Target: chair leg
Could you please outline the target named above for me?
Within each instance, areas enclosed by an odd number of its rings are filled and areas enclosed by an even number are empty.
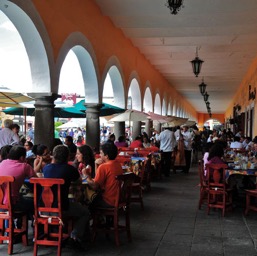
[[[62,225],[59,225],[58,230],[58,234],[59,232],[58,237],[58,246],[57,255],[60,256],[61,256],[61,251],[62,247],[61,249],[62,237]]]
[[[115,237],[116,245],[119,246],[120,246],[119,235],[119,229],[118,222],[119,224],[118,216],[118,212],[115,212],[114,215],[114,229]]]
[[[0,221],[0,236],[3,236],[4,234],[4,221],[2,218]],[[1,240],[0,243],[1,244],[4,242]]]
[[[131,236],[130,223],[130,218],[129,207],[127,207],[126,210],[126,228],[128,240],[130,243],[132,240]]]
[[[28,220],[27,215],[24,215],[22,218],[22,233],[23,231],[22,237],[22,241],[23,245],[28,246]]]
[[[9,219],[9,240],[8,249],[8,253],[9,255],[13,254],[13,242],[14,234],[13,229],[14,231],[13,223],[11,219]]]
[[[246,194],[246,204],[245,215],[248,215],[250,203],[250,195]]]

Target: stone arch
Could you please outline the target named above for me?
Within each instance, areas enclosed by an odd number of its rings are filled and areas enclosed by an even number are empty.
[[[84,82],[85,100],[88,103],[99,103],[99,90],[98,81],[99,73],[97,67],[97,63],[95,54],[92,47],[90,43],[82,33],[78,32],[74,32],[68,36],[61,48],[57,60],[57,73],[59,78],[60,74],[61,68],[69,51],[72,50],[76,56],[78,60],[81,69],[83,81]]]
[[[142,111],[142,107],[141,94],[140,87],[137,79],[135,78],[133,78],[130,83],[129,89],[128,92],[128,97],[131,97],[132,103],[131,102],[132,109],[133,109],[137,110]]]
[[[162,109],[161,114],[164,116],[168,115],[167,114],[167,109],[166,96],[163,98],[162,105]]]
[[[161,101],[159,93],[156,93],[154,103],[154,113],[162,115],[161,114]]]
[[[152,95],[151,91],[149,87],[146,87],[144,95],[143,106],[143,111],[147,113],[148,112],[153,112],[153,102]]]
[[[176,116],[176,104],[177,104],[176,100],[173,100],[172,113],[173,116]]]
[[[31,0],[23,1],[19,0],[15,0],[11,2],[6,0],[2,0],[0,3],[0,10],[4,13],[1,15],[6,15],[18,31],[25,48],[29,61],[32,84],[31,86],[27,85],[24,87],[24,91],[31,92],[38,92],[42,93],[47,92],[57,92],[57,88],[55,86],[57,82],[55,74],[55,67],[53,53],[50,40],[46,29],[43,22],[34,5]]]
[[[103,92],[103,87],[107,85],[105,84],[106,80],[108,74],[109,75],[111,82],[113,90],[114,104],[116,106],[123,108],[125,108],[126,104],[125,105],[125,100],[124,79],[121,65],[117,57],[113,56],[107,61],[107,63],[104,70],[103,77],[103,84],[102,88],[101,93]]]
[[[167,113],[168,115],[172,115],[173,114],[172,109],[172,101],[170,100],[168,104],[168,109]]]

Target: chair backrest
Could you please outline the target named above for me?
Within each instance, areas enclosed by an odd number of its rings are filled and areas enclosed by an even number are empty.
[[[14,182],[14,177],[12,176],[1,176],[0,179],[0,210],[3,211],[8,211],[10,216],[12,213],[11,194],[11,183]],[[4,202],[4,198],[8,199],[7,200],[7,202]]]
[[[135,176],[133,173],[127,173],[120,175],[116,176],[116,180],[118,181],[118,191],[115,202],[115,207],[119,208],[123,206],[128,206],[130,202],[131,192],[132,183],[134,182]]]
[[[40,216],[40,212],[53,213],[57,216],[62,217],[61,200],[61,185],[65,183],[63,179],[51,178],[30,178],[30,183],[34,184],[34,199],[35,217],[39,217]],[[53,204],[57,202],[57,206]],[[38,189],[40,185],[41,189]],[[56,190],[56,194],[55,196],[55,192]],[[41,193],[40,195],[38,194]]]
[[[206,164],[207,175],[208,185],[210,187],[214,187],[225,188],[226,185],[225,170],[229,167],[225,164]]]
[[[200,185],[203,186],[205,185],[204,174],[204,165],[203,160],[199,160],[198,163],[198,173],[200,181]]]

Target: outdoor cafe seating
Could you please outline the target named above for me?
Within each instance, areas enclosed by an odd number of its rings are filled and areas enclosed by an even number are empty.
[[[109,235],[110,232],[114,232],[116,244],[118,246],[120,245],[120,241],[119,234],[122,231],[126,231],[129,242],[133,239],[131,238],[130,221],[130,206],[131,190],[131,186],[134,181],[134,173],[125,173],[127,174],[118,175],[116,178],[119,184],[114,207],[105,208],[99,207],[94,208],[93,215],[93,232],[92,236],[94,242],[98,231],[102,231]],[[114,222],[109,225],[110,226],[102,225],[99,222],[101,216],[106,216]],[[120,216],[123,212],[125,215],[125,224],[123,225],[120,224]]]
[[[30,181],[34,186],[34,256],[36,256],[38,252],[38,246],[57,246],[57,255],[61,256],[62,243],[63,239],[68,238],[71,231],[72,220],[65,222],[63,218],[61,206],[61,185],[65,183],[63,179],[45,178],[31,178]],[[53,185],[57,187],[57,193],[55,196],[52,190]],[[67,224],[67,229],[64,233],[64,225]],[[41,226],[44,229],[40,229]]]
[[[27,213],[22,211],[17,211],[13,210],[11,199],[11,183],[15,181],[13,176],[1,176],[0,183],[0,242],[2,245],[3,241],[8,241],[8,255],[13,254],[13,248],[14,242],[16,238],[22,237],[22,242],[26,247],[28,244],[28,222]],[[3,187],[6,186],[6,190],[5,190],[7,198],[7,202],[8,203],[4,204],[4,196]],[[21,219],[21,227],[17,227],[17,223],[13,223],[15,219]]]

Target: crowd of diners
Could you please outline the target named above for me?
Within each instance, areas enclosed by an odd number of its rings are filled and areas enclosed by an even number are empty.
[[[62,209],[65,215],[76,217],[73,230],[70,236],[70,242],[74,248],[83,250],[88,237],[89,228],[90,212],[97,206],[110,207],[114,205],[115,196],[117,191],[117,185],[116,176],[123,173],[121,164],[115,160],[119,152],[118,148],[126,147],[135,148],[152,148],[153,151],[160,151],[162,155],[162,171],[165,176],[169,176],[172,165],[182,166],[185,173],[189,173],[192,149],[199,147],[209,153],[204,154],[204,161],[210,163],[218,163],[223,161],[224,149],[228,147],[245,148],[253,156],[257,156],[257,137],[252,140],[248,137],[244,138],[240,130],[235,136],[231,131],[222,130],[222,132],[212,131],[205,129],[201,132],[194,126],[190,128],[186,126],[165,129],[160,132],[153,129],[150,137],[145,133],[138,135],[133,142],[128,141],[125,135],[120,136],[117,140],[114,134],[110,134],[109,139],[100,146],[100,158],[95,159],[95,153],[90,146],[86,145],[75,146],[73,136],[67,135],[63,143],[58,141],[57,145],[53,148],[52,153],[44,144],[33,145],[31,138],[28,140],[20,140],[18,135],[19,131],[19,126],[13,124],[12,121],[8,119],[4,121],[4,127],[0,131],[0,176],[10,175],[15,177],[15,181],[12,185],[12,193],[11,198],[14,209],[19,210],[26,211],[32,220],[33,218],[33,199],[28,197],[24,197],[20,194],[20,190],[26,178],[36,177],[53,178],[59,178],[64,179],[65,183],[62,187]],[[99,192],[90,206],[81,202],[74,201],[69,200],[68,196],[71,183],[75,181],[81,182],[83,179],[87,179],[88,184],[92,190]],[[110,219],[108,224],[111,225]]]

